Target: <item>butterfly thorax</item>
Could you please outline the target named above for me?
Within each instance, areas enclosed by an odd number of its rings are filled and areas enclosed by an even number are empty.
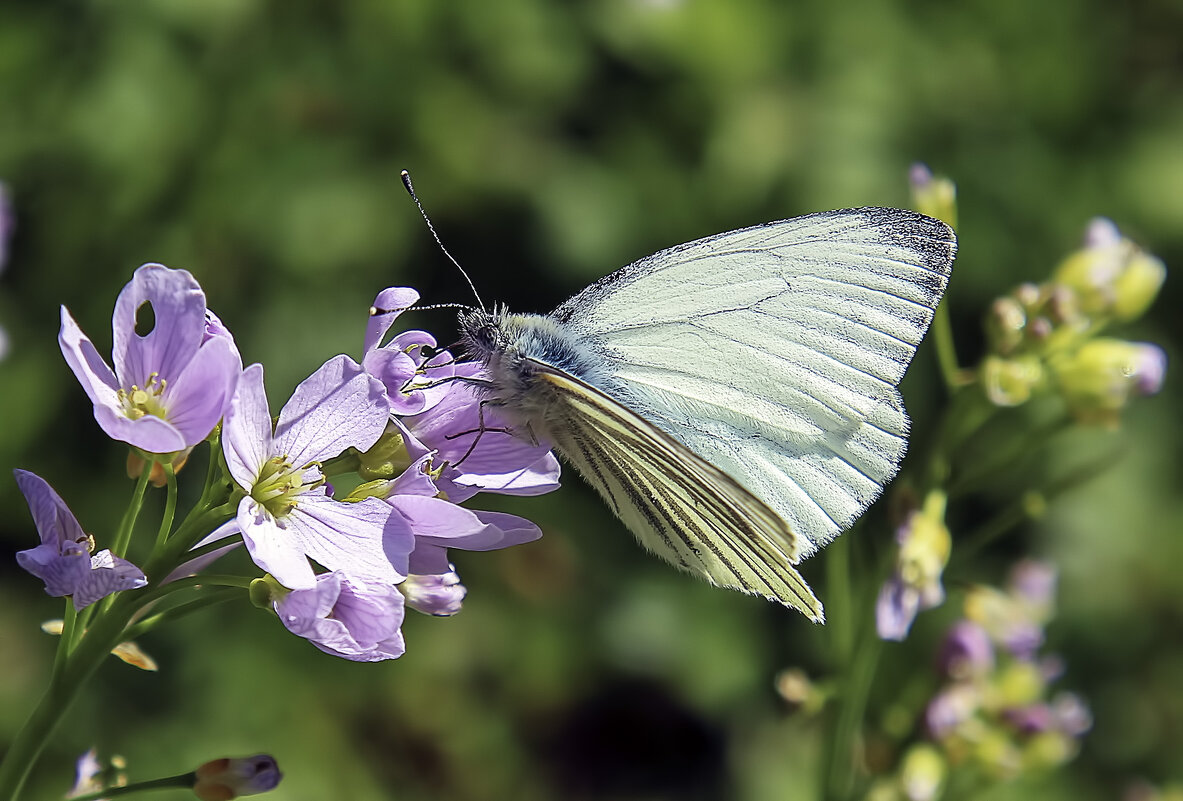
[[[547,383],[539,375],[549,369],[556,369],[596,386],[607,380],[602,356],[586,338],[577,337],[564,326],[549,317],[531,314],[511,314],[502,307],[491,313],[481,310],[464,311],[459,319],[463,345],[467,353],[484,364],[488,373],[489,384],[483,387],[485,397],[519,422],[529,423],[536,433],[548,431],[547,419],[556,399]]]

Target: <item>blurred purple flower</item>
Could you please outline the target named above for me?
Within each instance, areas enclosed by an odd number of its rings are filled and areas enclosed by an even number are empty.
[[[945,687],[930,701],[925,711],[925,728],[933,739],[940,740],[952,733],[975,714],[981,705],[980,691],[975,685],[968,683],[955,683]]]
[[[1011,571],[1009,584],[1014,594],[1023,601],[1041,610],[1050,610],[1054,602],[1059,572],[1053,564],[1030,559],[1025,559],[1016,564]]]
[[[1093,720],[1089,707],[1077,694],[1069,692],[1060,692],[1052,699],[1051,708],[1053,723],[1056,729],[1071,737],[1080,737],[1092,728]]]
[[[453,569],[446,573],[431,575],[410,575],[398,588],[405,597],[407,605],[420,612],[435,616],[452,616],[459,612],[467,592],[466,588],[460,581],[459,575]]]
[[[41,539],[41,546],[17,552],[16,558],[21,567],[44,581],[48,595],[55,597],[71,596],[75,610],[81,610],[92,603],[117,591],[144,587],[148,583],[141,570],[133,564],[104,550],[92,555],[93,541],[82,529],[76,518],[62,499],[42,478],[28,471],[14,470],[16,481],[27,502]]]
[[[239,382],[223,427],[223,447],[229,472],[245,494],[239,504],[236,522],[254,562],[290,589],[312,589],[317,583],[309,558],[330,570],[346,570],[358,580],[391,585],[408,574],[408,557],[414,543],[410,527],[401,516],[392,514],[392,507],[376,497],[346,503],[332,499],[319,463],[352,447],[363,451],[373,445],[385,428],[389,410],[381,385],[345,355],[332,358],[299,386],[281,412],[273,433],[260,364],[249,366]]]
[[[946,499],[944,493],[934,490],[926,496],[922,508],[911,512],[897,530],[896,535],[899,546],[894,573],[881,588],[876,605],[876,623],[880,639],[901,641],[905,639],[912,623],[919,611],[933,608],[943,603],[945,595],[940,576],[948,561],[951,549],[951,536],[944,522]]]
[[[140,266],[118,297],[113,318],[113,372],[64,306],[61,310],[60,346],[64,357],[94,404],[94,416],[107,435],[150,453],[174,453],[192,447],[206,437],[222,417],[241,371],[241,359],[231,337],[208,330],[205,296],[195,279],[187,271],[170,269],[158,264]],[[136,331],[137,317],[149,305],[154,319],[152,329],[142,335]]]
[[[964,679],[988,673],[994,667],[994,650],[988,634],[981,626],[967,620],[963,620],[956,623],[947,633],[938,656],[938,668],[947,676],[954,679]]]
[[[272,604],[275,612],[288,630],[307,639],[323,652],[354,661],[378,661],[398,658],[406,651],[401,626],[404,616],[404,597],[393,586],[359,581],[340,571],[316,575],[312,588],[294,590]]]
[[[1002,714],[1003,718],[1011,724],[1020,734],[1029,735],[1047,731],[1053,727],[1053,716],[1050,706],[1045,703],[1036,703],[1024,707],[1005,709]]]

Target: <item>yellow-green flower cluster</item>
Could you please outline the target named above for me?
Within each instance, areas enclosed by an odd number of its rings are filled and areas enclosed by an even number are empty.
[[[1046,564],[1028,561],[1016,565],[1007,591],[982,586],[973,588],[966,596],[963,619],[950,628],[938,661],[947,682],[928,705],[925,716],[928,732],[950,767],[972,766],[986,779],[1004,780],[1024,773],[1045,770],[1070,760],[1078,751],[1078,740],[1091,725],[1091,717],[1085,704],[1071,692],[1052,692],[1051,685],[1064,670],[1061,661],[1053,656],[1040,656],[1044,627],[1054,614],[1055,570]]]
[[[1057,393],[1071,412],[1079,421],[1116,427],[1121,410],[1131,398],[1159,391],[1165,371],[1165,355],[1159,346],[1098,336],[1109,324],[1129,322],[1144,314],[1157,295],[1166,274],[1163,263],[1121,235],[1113,222],[1099,217],[1090,223],[1083,247],[1063,260],[1049,280],[1039,285],[1027,283],[995,301],[987,315],[986,328],[990,348],[978,374],[989,400],[1000,406],[1019,406],[1037,395]]]

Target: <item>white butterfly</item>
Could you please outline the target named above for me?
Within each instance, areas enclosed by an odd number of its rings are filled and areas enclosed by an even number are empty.
[[[863,208],[813,214],[713,236],[654,254],[605,277],[545,316],[474,310],[460,314],[464,347],[488,367],[490,380],[478,390],[525,434],[549,440],[598,492],[645,547],[671,563],[721,586],[765,596],[823,621],[821,605],[793,565],[833,539],[865,510],[895,473],[906,448],[908,421],[897,385],[924,335],[947,283],[956,248],[954,233],[946,224],[914,212],[887,208]]]

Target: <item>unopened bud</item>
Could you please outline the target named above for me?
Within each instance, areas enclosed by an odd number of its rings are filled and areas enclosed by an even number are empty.
[[[193,792],[202,801],[229,801],[238,797],[262,793],[275,789],[282,777],[275,760],[271,755],[260,754],[243,758],[222,758],[205,763],[195,771],[196,780],[193,786]]]

